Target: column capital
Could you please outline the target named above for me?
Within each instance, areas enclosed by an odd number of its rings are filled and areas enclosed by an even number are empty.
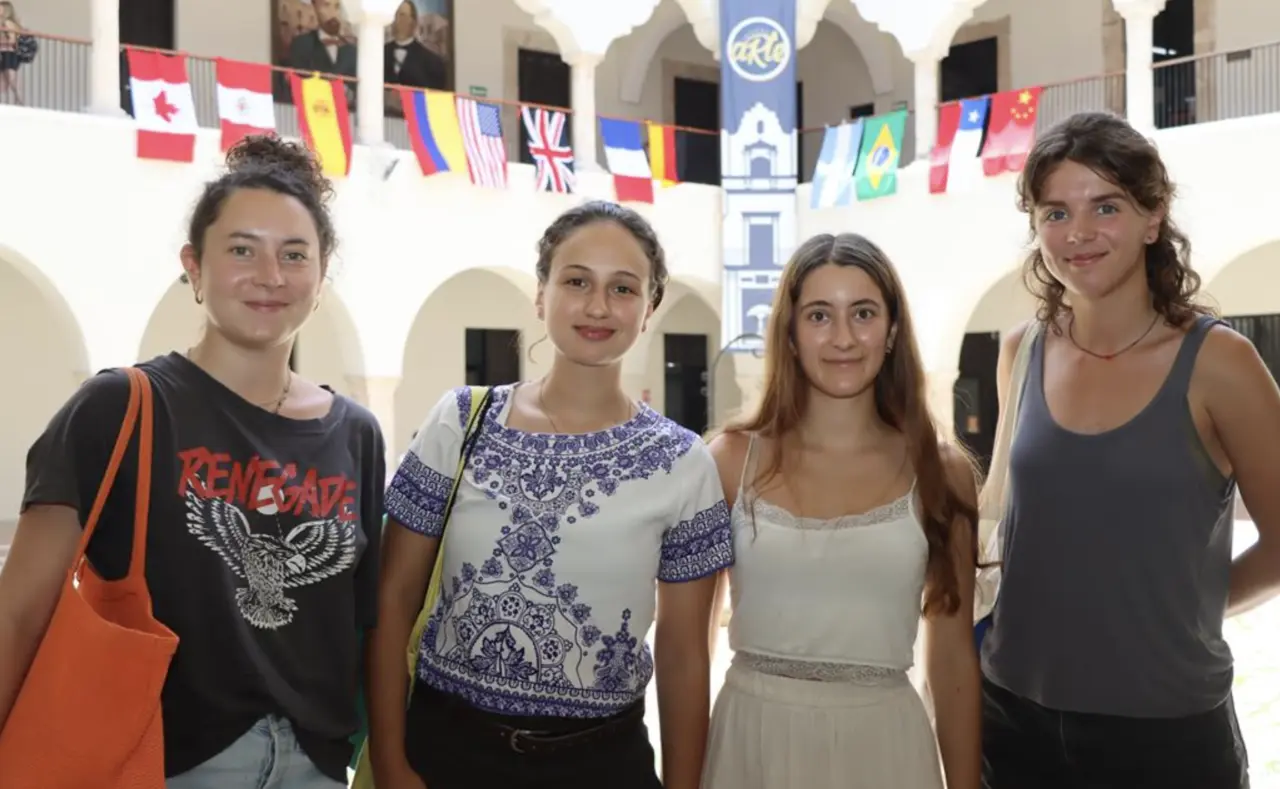
[[[361,26],[373,25],[383,29],[391,23],[402,0],[353,0],[348,0],[352,14],[352,20]]]
[[[1166,0],[1112,0],[1113,7],[1126,21],[1151,20],[1163,10],[1166,4]]]
[[[897,39],[905,56],[915,62],[939,61],[946,56],[955,34],[962,25],[971,18],[974,10],[986,0],[915,0],[909,4],[898,0],[850,0],[864,19]]]
[[[517,6],[531,15],[537,24],[552,35],[564,60],[572,65],[586,65],[585,57],[595,56],[598,64],[614,41],[627,35],[634,29],[649,20],[660,0],[559,0],[514,0]]]

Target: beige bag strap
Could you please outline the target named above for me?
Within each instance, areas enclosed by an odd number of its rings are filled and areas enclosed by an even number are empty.
[[[975,591],[975,622],[986,616],[994,605],[999,582],[1001,550],[1000,524],[1004,517],[1009,495],[1009,458],[1016,431],[1021,400],[1033,346],[1043,328],[1039,321],[1032,321],[1023,333],[1015,357],[1005,402],[1001,406],[998,418],[991,467],[979,495],[979,559],[982,563],[995,565],[978,571],[977,584]]]

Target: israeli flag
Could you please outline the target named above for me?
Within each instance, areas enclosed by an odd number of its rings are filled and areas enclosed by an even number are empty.
[[[847,206],[854,201],[854,174],[863,132],[863,120],[859,119],[852,123],[843,123],[836,127],[826,129],[819,158],[816,164],[811,189],[811,205],[812,209]]]

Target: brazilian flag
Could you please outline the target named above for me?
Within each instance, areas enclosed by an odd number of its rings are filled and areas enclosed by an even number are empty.
[[[856,172],[856,192],[859,201],[895,194],[897,186],[897,173],[908,112],[904,109],[865,119],[861,147]]]

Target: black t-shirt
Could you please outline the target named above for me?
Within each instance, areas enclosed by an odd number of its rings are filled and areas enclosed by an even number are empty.
[[[155,615],[181,639],[162,694],[167,776],[182,773],[218,754],[267,714],[289,718],[303,748],[322,772],[345,783],[357,717],[359,633],[375,625],[379,544],[385,473],[384,443],[374,415],[352,401],[336,394],[328,416],[294,421],[249,404],[178,353],[139,365],[151,378],[155,406],[154,455],[145,570]],[[118,369],[92,376],[57,414],[29,452],[24,504],[62,504],[78,508],[83,523],[91,509],[128,402],[128,377]],[[107,580],[126,575],[131,549],[137,454],[136,432],[88,549],[89,562]]]

